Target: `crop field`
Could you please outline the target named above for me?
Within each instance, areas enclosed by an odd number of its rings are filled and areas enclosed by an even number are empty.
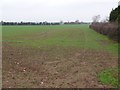
[[[27,88],[61,88],[59,87],[66,88],[103,88],[116,87],[118,79],[117,77],[118,55],[118,44],[114,41],[111,40],[107,37],[98,33],[91,29],[90,29],[88,24],[80,24],[76,25],[46,25],[36,26],[38,25],[32,26],[21,26],[3,26],[2,29],[2,65],[3,75],[2,79],[3,79],[2,85],[3,83],[3,88],[20,88],[18,87]]]

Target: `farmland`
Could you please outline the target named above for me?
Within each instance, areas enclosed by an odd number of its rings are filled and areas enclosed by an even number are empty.
[[[48,88],[54,87],[59,88],[57,87],[69,88],[67,87],[79,88],[83,87],[84,88],[97,87],[101,88],[106,87],[114,87],[114,81],[113,83],[109,83],[109,79],[107,83],[104,83],[104,76],[102,79],[103,82],[100,81],[102,76],[101,75],[100,73],[104,70],[112,69],[117,68],[118,50],[118,44],[114,41],[111,40],[107,37],[98,33],[91,29],[90,29],[88,24],[81,24],[75,25],[77,24],[73,25],[57,25],[51,26],[53,25],[39,26],[23,26],[3,26],[2,29],[2,38],[3,48],[2,46],[3,52],[2,50],[3,58],[2,64],[3,72],[3,87],[12,87],[16,88],[23,87],[23,88],[28,87],[34,88],[35,87],[39,88],[42,87]],[[99,73],[100,75],[101,77],[99,77]]]

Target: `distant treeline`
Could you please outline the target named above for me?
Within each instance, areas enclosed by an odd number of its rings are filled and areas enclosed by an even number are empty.
[[[85,22],[6,22],[2,21],[1,20],[0,25],[57,25],[70,24],[89,24]]]
[[[1,25],[60,25],[60,23],[58,22],[54,23],[42,22],[37,22],[39,23],[35,22],[3,22],[2,20]]]

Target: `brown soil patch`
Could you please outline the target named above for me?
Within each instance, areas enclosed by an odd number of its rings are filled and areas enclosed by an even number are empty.
[[[66,48],[58,47],[49,48],[48,50],[44,50],[40,49],[39,50],[31,48],[25,47],[15,47],[4,44],[3,47],[3,88],[9,88],[7,87],[16,88],[21,88],[19,87],[26,88],[52,88],[61,88],[59,87],[66,88],[96,88],[113,87],[111,86],[104,85],[99,82],[97,78],[97,74],[102,70],[105,69],[117,67],[117,57],[110,54],[106,52],[102,51],[87,50],[81,49],[70,49]]]

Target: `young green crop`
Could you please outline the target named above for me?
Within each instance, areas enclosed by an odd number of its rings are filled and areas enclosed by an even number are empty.
[[[26,45],[32,47],[39,48],[51,46],[58,46],[56,45],[67,47],[84,48],[92,49],[96,49],[101,50],[101,49],[106,50],[109,52],[116,53],[117,55],[118,44],[113,42],[114,41],[110,40],[105,36],[98,33],[94,31],[89,28],[89,25],[85,24],[77,25],[65,25],[47,26],[3,26],[2,29],[3,42],[14,42],[11,44],[16,45]]]

